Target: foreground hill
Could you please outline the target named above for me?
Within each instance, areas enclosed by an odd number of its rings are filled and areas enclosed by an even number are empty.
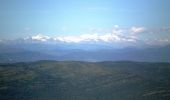
[[[0,64],[0,100],[170,100],[170,63],[153,63],[131,62],[85,62],[63,61],[37,61],[39,62],[24,63],[4,64]]]

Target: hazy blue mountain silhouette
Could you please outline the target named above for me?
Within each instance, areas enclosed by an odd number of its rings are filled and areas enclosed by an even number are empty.
[[[127,60],[138,61],[157,62],[169,62],[170,60],[170,45],[160,47],[147,47],[143,48],[131,47],[120,48],[106,47],[101,47],[100,49],[100,45],[92,45],[86,44],[82,45],[70,44],[71,45],[65,44],[42,44],[36,43],[38,44],[19,44],[13,45],[15,44],[7,45],[0,45],[0,62],[16,62],[27,61],[46,60],[67,60],[86,61],[108,61]],[[88,47],[88,48],[85,47],[89,46]]]

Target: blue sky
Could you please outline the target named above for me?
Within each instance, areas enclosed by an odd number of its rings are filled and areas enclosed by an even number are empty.
[[[124,28],[141,27],[152,30],[154,32],[158,32],[154,30],[157,30],[161,33],[154,36],[155,37],[161,37],[162,33],[158,30],[161,28],[169,28],[170,24],[170,8],[169,3],[170,5],[170,0],[0,0],[0,38],[5,39],[12,39],[30,36],[34,35],[39,34],[47,35],[52,37],[55,36],[76,35],[87,34],[85,33],[92,34],[91,30],[96,29],[104,30],[111,29],[116,25],[120,26]],[[138,36],[141,38],[152,38],[152,36],[147,34],[142,36]],[[170,33],[164,32],[167,34],[162,36],[165,37]]]

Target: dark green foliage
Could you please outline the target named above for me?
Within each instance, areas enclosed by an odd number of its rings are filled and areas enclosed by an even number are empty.
[[[61,61],[60,61],[37,61],[39,62],[26,63],[4,64],[0,64],[0,100],[170,100],[170,63],[153,63],[125,62],[98,62],[94,63],[88,62]]]

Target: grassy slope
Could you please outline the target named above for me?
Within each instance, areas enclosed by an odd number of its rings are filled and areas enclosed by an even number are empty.
[[[170,96],[170,63],[150,63],[128,62],[100,62],[96,63],[84,62],[75,62],[69,61],[65,62],[49,61],[40,61],[38,62],[26,63],[4,64],[0,64],[0,99],[3,100],[169,100]]]

